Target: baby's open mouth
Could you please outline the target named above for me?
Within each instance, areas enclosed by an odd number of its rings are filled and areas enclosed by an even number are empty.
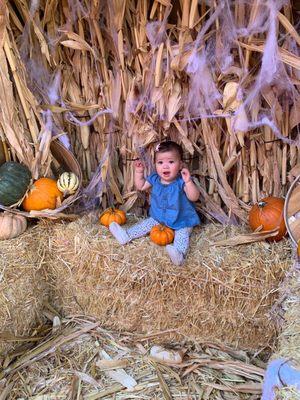
[[[169,171],[165,171],[164,173],[163,171],[163,176],[169,176],[170,174],[170,172]]]

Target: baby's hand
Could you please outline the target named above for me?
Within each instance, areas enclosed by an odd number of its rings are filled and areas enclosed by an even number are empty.
[[[190,171],[186,168],[182,168],[181,173],[182,178],[184,181],[186,183],[190,181],[191,181],[191,176]]]
[[[136,159],[138,160],[135,160],[134,165],[136,173],[137,172],[143,173],[145,168],[145,167],[141,160],[140,159]]]

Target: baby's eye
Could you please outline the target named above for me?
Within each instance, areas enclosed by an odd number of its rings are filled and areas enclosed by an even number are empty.
[[[175,162],[172,160],[170,160],[169,163],[172,164]]]
[[[161,161],[157,161],[157,164],[162,165],[164,163]]]

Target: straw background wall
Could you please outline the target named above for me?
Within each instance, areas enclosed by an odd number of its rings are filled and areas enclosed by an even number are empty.
[[[150,171],[153,146],[167,137],[180,142],[185,150],[185,159],[201,186],[201,209],[203,214],[222,223],[246,220],[248,206],[265,195],[283,196],[299,160],[299,85],[300,69],[299,46],[299,2],[265,2],[176,0],[46,1],[9,0],[1,3],[0,56],[0,132],[5,158],[19,159],[30,167],[34,177],[51,174],[51,155],[48,144],[56,136],[74,152],[83,170],[85,189],[81,206],[86,209],[100,204],[103,208],[114,203],[122,204],[127,211],[135,204],[143,207],[146,201],[133,188],[132,162],[137,157],[142,158]]]

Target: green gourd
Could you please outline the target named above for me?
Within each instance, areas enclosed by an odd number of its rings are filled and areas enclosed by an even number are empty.
[[[10,206],[18,203],[22,199],[26,192],[30,184],[31,180],[31,172],[26,166],[16,162],[6,162],[0,166],[0,204],[6,206]]]

